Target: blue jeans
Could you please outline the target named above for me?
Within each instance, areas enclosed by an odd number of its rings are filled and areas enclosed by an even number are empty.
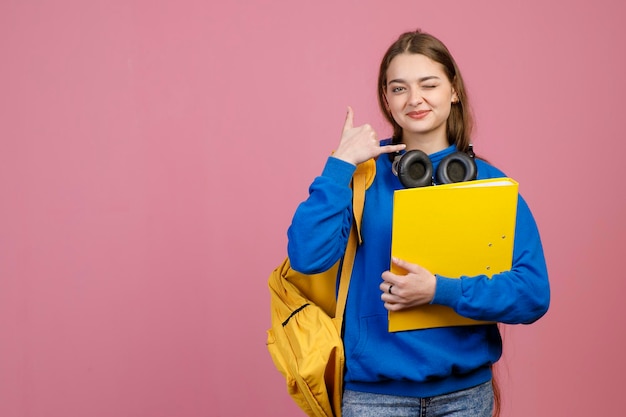
[[[439,396],[424,398],[405,397],[375,394],[346,390],[343,395],[342,412],[343,417],[463,417],[492,417],[494,398],[491,381],[472,388]]]

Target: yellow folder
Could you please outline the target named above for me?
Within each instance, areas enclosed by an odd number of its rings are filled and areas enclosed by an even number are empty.
[[[392,256],[420,265],[433,273],[450,278],[470,277],[483,274],[490,276],[511,269],[518,194],[518,183],[509,178],[498,178],[400,190],[394,192],[394,206],[392,232]],[[486,323],[460,316],[452,308],[431,304],[389,313],[389,332],[440,327],[482,324]],[[398,274],[407,273],[392,263],[391,271]]]

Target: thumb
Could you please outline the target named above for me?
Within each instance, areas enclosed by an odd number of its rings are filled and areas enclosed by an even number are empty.
[[[348,105],[346,118],[343,129],[344,132],[349,129],[353,128],[353,122],[354,114],[352,108]]]

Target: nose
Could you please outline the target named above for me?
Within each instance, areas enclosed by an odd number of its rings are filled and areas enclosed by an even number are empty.
[[[412,88],[409,92],[409,99],[408,104],[412,106],[416,106],[422,103],[423,102],[423,98],[419,89],[417,88]]]

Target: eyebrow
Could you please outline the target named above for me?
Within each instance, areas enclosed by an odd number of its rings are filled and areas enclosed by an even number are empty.
[[[440,77],[434,76],[426,76],[418,79],[418,82],[421,82],[419,83],[433,79],[440,79]],[[394,80],[389,80],[387,84],[396,83],[408,83],[403,79],[392,79]]]

